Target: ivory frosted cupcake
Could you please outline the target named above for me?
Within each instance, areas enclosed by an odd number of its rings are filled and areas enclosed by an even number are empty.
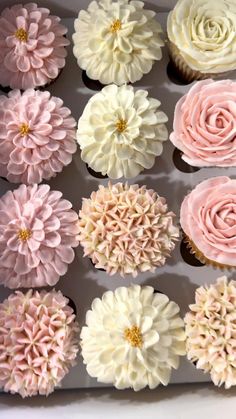
[[[82,355],[89,374],[100,382],[113,385],[118,389],[132,388],[136,391],[140,390],[147,386],[151,389],[156,388],[160,383],[166,386],[169,382],[172,368],[177,369],[179,365],[179,357],[185,354],[185,340],[184,323],[179,314],[179,306],[163,294],[155,294],[153,288],[149,286],[141,287],[136,285],[127,288],[123,287],[117,288],[114,292],[108,291],[103,295],[102,299],[96,298],[86,316],[86,323],[81,332],[81,339]]]
[[[182,77],[188,82],[213,77],[222,76],[228,72],[236,69],[235,53],[236,43],[236,4],[231,0],[212,0],[208,1],[202,0],[178,0],[176,5],[168,16],[167,27],[169,42],[170,55],[173,62]]]
[[[99,172],[111,178],[116,179],[123,177],[128,178],[132,178],[136,176],[145,169],[149,169],[154,165],[156,156],[159,156],[163,150],[163,142],[168,139],[168,132],[165,124],[169,118],[159,109],[160,103],[157,99],[149,98],[147,91],[143,90],[134,91],[133,87],[124,85],[120,87],[113,85],[105,87],[91,98],[85,108],[78,122],[77,139],[81,149],[81,157],[95,172]]]
[[[81,10],[75,22],[75,32],[73,35],[74,46],[73,51],[79,66],[86,71],[88,77],[94,80],[98,80],[103,84],[109,84],[113,83],[120,85],[130,82],[133,83],[142,78],[143,75],[150,72],[155,61],[161,59],[162,55],[161,48],[164,44],[160,36],[162,33],[161,25],[155,20],[155,12],[149,10],[143,9],[144,3],[139,1],[117,0],[118,1],[106,0],[92,1],[89,5],[87,10]]]
[[[7,178],[10,182],[30,184],[39,183],[44,179],[49,179],[53,177],[72,161],[72,155],[76,152],[75,127],[76,123],[69,109],[63,106],[63,101],[59,98],[51,96],[49,92],[36,91],[31,88],[21,94],[20,90],[14,90],[10,92],[8,96],[0,96],[0,138],[1,142],[0,155],[0,176]]]
[[[172,142],[182,153],[182,159],[189,164],[196,167],[227,167],[236,166],[236,134],[235,130],[236,108],[236,83],[231,80],[216,81],[210,80],[196,82],[190,89],[188,93],[179,100],[175,108],[173,130],[170,136]]]
[[[29,88],[33,88],[47,85],[57,78],[61,70],[65,65],[65,58],[67,54],[65,47],[69,45],[69,41],[64,37],[67,32],[67,28],[59,22],[62,20],[56,16],[50,15],[50,11],[46,8],[38,7],[36,3],[28,3],[24,5],[18,4],[3,10],[0,16],[0,86],[21,89],[25,90]]]
[[[181,206],[180,215],[180,223],[185,235],[185,238],[191,250],[201,262],[221,268],[225,268],[236,267],[236,228],[235,224],[236,204],[236,180],[223,176],[208,179],[197,185],[185,198]]]
[[[235,324],[236,308],[236,281],[229,281],[224,277],[218,278],[215,284],[200,287],[196,291],[194,304],[189,305],[190,311],[186,314],[185,318],[187,342],[187,358],[195,364],[197,368],[202,370],[206,373],[210,373],[213,383],[217,386],[224,384],[226,389],[236,385],[236,355],[235,350],[236,328]]]
[[[18,291],[10,295],[0,306],[0,387],[5,391],[13,394],[17,393],[24,397],[39,395],[48,395],[54,391],[55,387],[59,387],[65,375],[69,372],[69,368],[75,365],[79,347],[78,342],[78,324],[75,320],[75,316],[72,309],[68,304],[69,300],[59,291],[54,290],[50,292],[42,291],[41,292],[29,290],[26,294]]]
[[[22,185],[14,191],[8,191],[0,200],[0,283],[9,288],[53,286],[58,282],[59,278],[67,272],[68,266],[74,259],[74,252],[73,247],[78,246],[78,215],[71,209],[72,205],[69,201],[62,199],[62,193],[58,191],[51,191],[49,185],[36,185],[30,186]]]
[[[154,272],[156,268],[164,264],[174,248],[180,232],[174,223],[174,213],[169,211],[165,199],[161,197],[155,192],[145,186],[131,185],[119,183],[113,185],[109,183],[107,187],[100,185],[98,190],[92,193],[89,199],[84,199],[79,215],[79,237],[80,243],[84,249],[84,256],[89,256],[96,268],[103,269],[110,275],[118,273],[123,277],[130,273],[134,278],[140,272],[150,271]]]

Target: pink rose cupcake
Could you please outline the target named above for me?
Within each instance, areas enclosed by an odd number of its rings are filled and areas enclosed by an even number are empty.
[[[0,388],[7,392],[20,394],[23,398],[36,395],[48,395],[54,391],[54,388],[60,386],[63,378],[69,371],[69,367],[76,365],[76,359],[79,347],[78,340],[78,324],[75,320],[75,316],[72,309],[68,304],[69,300],[63,296],[61,292],[53,290],[49,292],[29,290],[26,294],[17,291],[9,296],[0,306]]]
[[[33,88],[47,85],[57,78],[61,70],[65,65],[65,58],[67,54],[65,46],[69,45],[69,41],[65,37],[67,30],[60,22],[60,18],[55,16],[50,15],[50,11],[46,8],[39,7],[34,3],[29,3],[24,5],[20,4],[4,9],[0,16],[0,85],[4,87],[23,89]]]
[[[190,89],[187,95],[183,96],[178,102],[175,109],[173,131],[170,136],[170,140],[182,153],[182,159],[190,165],[197,167],[213,167],[211,166],[225,167],[236,166],[236,82],[229,80],[217,81],[209,80],[205,80],[195,83]]]
[[[216,267],[225,268],[236,267],[236,179],[231,179],[223,176],[208,179],[202,182],[193,189],[185,198],[181,206],[180,215],[180,222],[190,249],[202,263],[210,264]]]
[[[63,101],[56,97],[50,96],[49,92],[36,91],[31,88],[21,94],[20,90],[14,90],[9,93],[8,97],[0,96],[0,138],[1,142],[0,155],[0,176],[7,178],[10,182],[30,184],[39,183],[44,179],[49,179],[62,171],[63,167],[69,164],[72,160],[72,155],[76,152],[75,130],[76,122],[72,116],[68,108],[63,106]]]
[[[0,283],[9,288],[53,286],[58,282],[59,278],[67,272],[68,266],[74,259],[74,252],[72,248],[78,246],[78,215],[71,209],[72,205],[69,201],[62,199],[62,193],[57,191],[51,191],[48,185],[36,185],[30,186],[22,185],[17,189],[13,191],[8,191],[0,200]]]

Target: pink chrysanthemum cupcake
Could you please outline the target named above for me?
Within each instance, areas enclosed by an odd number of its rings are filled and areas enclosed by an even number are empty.
[[[67,32],[66,27],[61,24],[59,17],[50,15],[50,11],[46,8],[39,7],[34,3],[29,3],[24,5],[18,4],[3,10],[0,16],[0,85],[6,87],[23,89],[32,88],[39,86],[44,86],[57,78],[61,70],[65,65],[65,58],[67,54],[65,46],[69,45],[69,41],[64,37]]]
[[[68,265],[74,260],[74,252],[72,248],[78,246],[78,215],[71,209],[72,205],[69,201],[62,199],[62,193],[58,191],[50,191],[49,185],[36,185],[30,186],[22,185],[14,191],[8,191],[0,200],[0,283],[10,288],[29,287],[39,287],[49,285],[53,286],[58,282],[59,278],[67,272]]]
[[[10,295],[0,306],[0,388],[7,392],[13,393],[18,393],[23,397],[38,395],[48,395],[53,392],[55,387],[61,385],[61,381],[68,372],[70,367],[75,365],[78,351],[78,324],[75,320],[75,316],[72,309],[68,304],[68,299],[63,296],[61,292],[54,290],[50,292],[29,290],[26,294],[18,291]]]
[[[14,90],[9,93],[8,97],[0,96],[0,139],[1,143],[0,154],[0,176],[5,177],[11,182],[28,184],[39,183],[44,179],[49,179],[62,171],[63,167],[67,165],[71,162],[73,153],[76,151],[75,130],[76,122],[72,116],[68,108],[63,106],[63,101],[56,97],[50,96],[50,92],[42,92],[29,89],[21,94],[20,90]]]

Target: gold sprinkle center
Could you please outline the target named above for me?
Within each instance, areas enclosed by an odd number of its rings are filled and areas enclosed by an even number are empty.
[[[116,126],[117,131],[120,133],[124,132],[127,128],[127,121],[122,119],[121,119],[117,121]]]
[[[25,136],[26,135],[30,132],[30,128],[28,124],[24,123],[22,123],[19,127],[19,129],[21,136]]]
[[[24,30],[26,29],[20,28],[15,32],[15,37],[17,38],[22,42],[27,42],[28,38],[28,35],[26,31]]]
[[[114,20],[110,27],[110,32],[115,33],[121,29],[122,25],[122,24],[120,20],[121,19],[118,19]]]
[[[32,235],[32,232],[28,229],[22,229],[20,230],[19,230],[18,234],[18,238],[23,242],[27,241]]]
[[[130,328],[126,328],[124,332],[124,336],[127,341],[129,342],[132,347],[136,347],[141,348],[143,344],[143,340],[141,332],[139,327],[134,325]]]

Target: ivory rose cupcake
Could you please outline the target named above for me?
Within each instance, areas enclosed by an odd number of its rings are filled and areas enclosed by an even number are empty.
[[[1,142],[0,155],[0,176],[7,178],[10,182],[30,184],[39,183],[44,179],[49,179],[62,171],[63,167],[69,164],[72,160],[72,155],[77,150],[75,138],[76,134],[75,127],[76,123],[69,109],[63,106],[63,101],[57,97],[51,96],[49,92],[42,92],[29,89],[21,94],[20,90],[14,90],[7,96],[0,96],[0,138]]]
[[[13,394],[17,393],[24,397],[39,395],[48,395],[54,391],[54,388],[60,386],[63,378],[68,372],[70,367],[75,365],[79,347],[78,342],[78,324],[75,320],[75,316],[72,309],[68,304],[69,300],[63,296],[61,292],[54,290],[50,292],[29,290],[26,294],[18,291],[8,297],[0,306],[0,387],[5,391]]]
[[[69,45],[69,41],[65,37],[67,30],[60,22],[61,18],[50,15],[50,11],[46,8],[38,7],[36,3],[28,3],[24,5],[18,4],[3,10],[0,16],[0,86],[21,89],[25,90],[29,88],[33,88],[47,85],[57,78],[61,70],[65,65],[65,58],[67,54],[65,46]]]
[[[236,180],[223,176],[208,179],[200,183],[185,198],[181,206],[180,215],[180,223],[189,246],[192,251],[201,262],[222,268],[236,267],[236,229],[235,224],[236,202]]]
[[[213,383],[217,386],[224,384],[226,389],[236,385],[236,355],[235,350],[236,328],[235,324],[236,308],[236,281],[229,281],[225,276],[217,279],[216,283],[208,286],[202,286],[196,290],[195,303],[190,305],[190,311],[186,314],[185,318],[187,342],[187,358],[194,363],[197,368],[202,370],[206,373],[210,373]]]
[[[199,0],[195,1],[189,0],[178,0],[176,6],[170,13],[168,17],[167,26],[169,41],[169,47],[171,59],[181,76],[188,82],[205,78],[221,76],[230,71],[236,69],[235,53],[236,43],[236,4],[231,0],[222,0],[212,1]]]
[[[124,287],[117,288],[114,292],[108,290],[101,299],[97,298],[93,301],[91,310],[87,312],[86,323],[81,332],[81,339],[82,355],[89,374],[100,382],[113,385],[118,389],[132,388],[136,391],[140,390],[147,386],[151,389],[156,388],[160,383],[166,386],[169,382],[172,368],[177,369],[179,365],[179,357],[185,354],[185,340],[184,323],[179,314],[179,306],[174,302],[169,300],[167,296],[163,294],[155,293],[153,287],[134,285],[128,288]]]
[[[113,185],[109,183],[107,187],[100,185],[98,190],[92,193],[89,199],[84,199],[79,215],[79,237],[80,243],[84,249],[84,256],[89,256],[96,268],[103,269],[110,275],[118,273],[123,277],[129,273],[134,277],[140,272],[150,271],[154,272],[156,268],[163,265],[175,246],[175,242],[179,236],[179,231],[174,222],[174,213],[169,211],[165,199],[161,197],[155,192],[145,186],[131,185],[119,183]]]
[[[98,80],[103,84],[109,84],[113,83],[120,85],[130,82],[132,83],[141,79],[143,75],[150,72],[155,61],[161,59],[162,55],[161,48],[164,44],[160,36],[162,33],[161,25],[155,20],[155,12],[149,10],[143,9],[144,3],[140,1],[119,0],[115,1],[109,0],[101,0],[99,1],[92,1],[89,5],[87,11],[81,10],[75,22],[75,32],[73,36],[74,46],[73,51],[79,66],[86,71],[88,77],[94,80]]]
[[[123,177],[127,178],[131,178],[136,176],[145,169],[149,169],[154,165],[155,157],[160,155],[163,150],[163,142],[168,139],[168,132],[165,124],[168,120],[167,116],[159,109],[160,103],[158,100],[148,97],[148,92],[144,90],[140,90],[134,91],[133,87],[124,85],[120,87],[113,85],[105,87],[91,98],[86,106],[82,115],[78,122],[77,139],[81,149],[81,157],[95,172],[99,172],[111,178],[116,179]]]
[[[30,186],[22,185],[14,191],[8,191],[0,200],[0,283],[10,288],[29,287],[40,287],[49,285],[53,286],[58,282],[59,278],[67,272],[68,266],[74,259],[74,254],[73,247],[78,246],[78,215],[71,209],[72,205],[69,201],[62,199],[62,193],[57,191],[51,191],[49,185],[36,185]]]
[[[189,92],[178,101],[175,109],[173,131],[169,137],[172,142],[182,153],[182,159],[190,165],[198,167],[225,167],[236,166],[236,83],[230,80],[226,80],[214,82],[213,80],[207,80],[198,82],[190,88]]]

